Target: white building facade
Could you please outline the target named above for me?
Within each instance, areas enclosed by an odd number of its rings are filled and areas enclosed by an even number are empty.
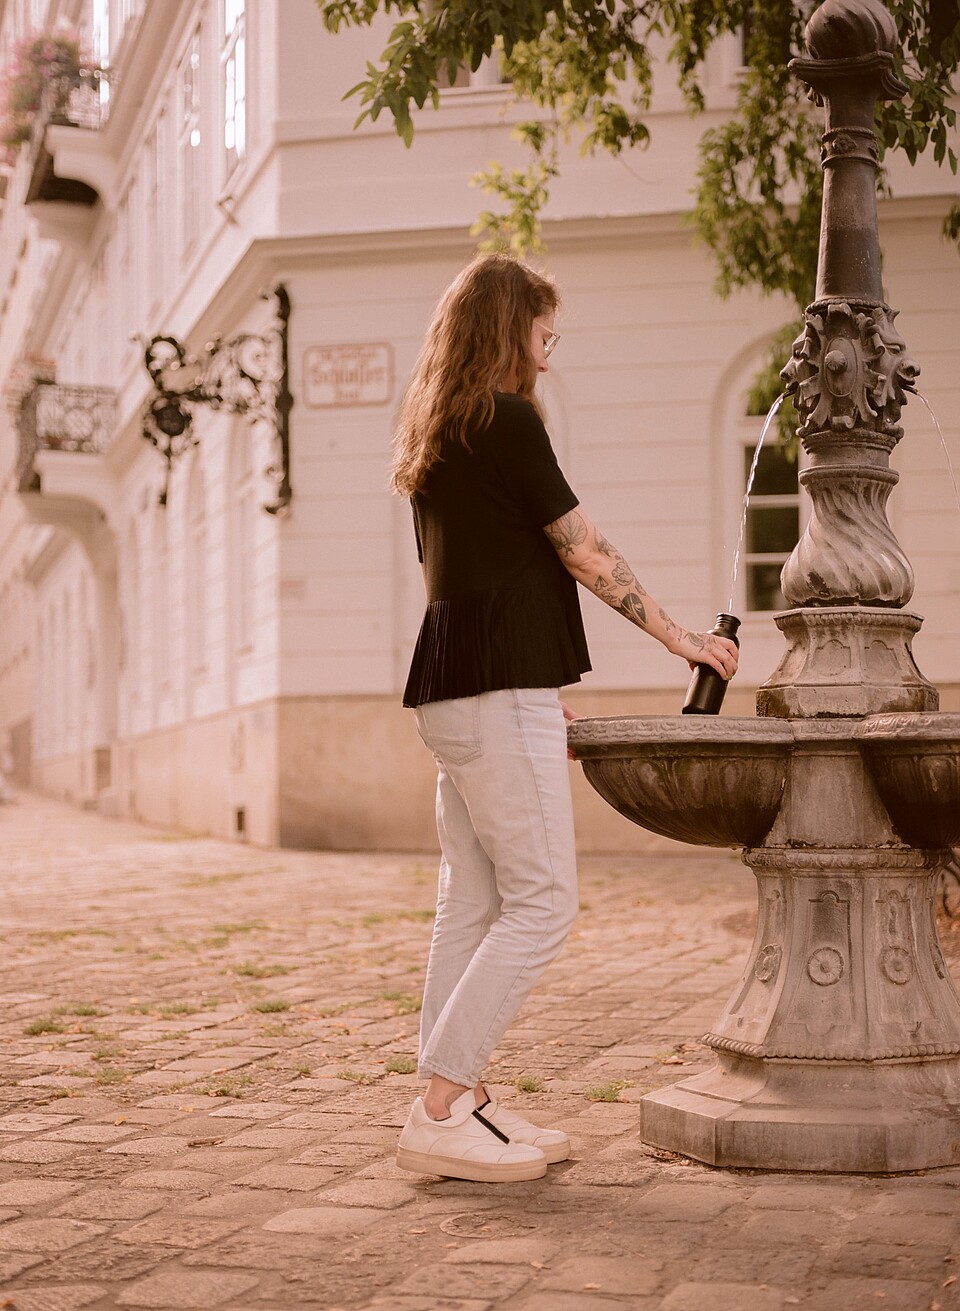
[[[474,251],[469,227],[481,202],[466,180],[491,158],[513,159],[509,128],[518,115],[496,83],[448,89],[438,112],[423,112],[409,152],[386,120],[353,132],[356,104],[341,98],[384,44],[384,31],[327,35],[312,0],[0,0],[0,53],[32,30],[78,30],[105,76],[85,84],[87,118],[71,107],[38,126],[9,171],[0,219],[0,371],[7,403],[0,416],[0,716],[18,781],[81,804],[195,832],[290,846],[422,848],[433,844],[433,766],[399,700],[423,602],[408,507],[387,493],[392,417],[437,295]],[[684,625],[706,627],[727,604],[746,473],[762,420],[746,413],[746,392],[771,336],[793,313],[775,298],[714,296],[710,259],[686,223],[699,133],[731,108],[739,60],[733,39],[714,50],[707,70],[708,114],[691,120],[666,74],[651,115],[652,147],[623,161],[569,152],[547,212],[548,265],[562,288],[561,338],[543,391],[552,435],[569,482],[654,595]],[[947,708],[960,708],[960,511],[946,456],[960,467],[960,257],[939,235],[952,181],[929,162],[891,168],[892,198],[880,203],[886,290],[944,436],[918,401],[905,410],[906,437],[893,456],[902,480],[889,501],[890,520],[917,573],[913,609],[926,618],[913,653]],[[144,341],[166,335],[197,354],[211,338],[277,332],[279,286],[288,294],[289,504],[276,512],[283,465],[275,423],[197,403],[190,445],[169,468],[142,434],[144,408],[156,394],[144,365]],[[732,607],[743,616],[741,673],[725,709],[750,715],[756,686],[776,668],[783,640],[773,623],[779,568],[802,528],[805,510],[794,466],[771,449],[761,460]],[[566,699],[584,714],[679,711],[684,691],[676,662],[598,601],[583,597],[594,670]],[[591,850],[630,850],[639,834],[577,781],[580,843]]]

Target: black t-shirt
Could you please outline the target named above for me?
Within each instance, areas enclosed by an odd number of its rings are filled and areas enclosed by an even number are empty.
[[[496,393],[494,416],[488,428],[469,435],[469,450],[454,439],[445,446],[443,458],[430,469],[424,488],[412,497],[415,527],[427,594],[427,606],[403,697],[407,706],[515,687],[558,687],[577,681],[590,667],[576,584],[542,530],[579,503],[559,468],[547,432],[532,406],[517,395]]]

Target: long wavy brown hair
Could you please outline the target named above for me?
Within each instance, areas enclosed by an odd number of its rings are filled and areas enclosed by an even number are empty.
[[[478,257],[460,273],[441,298],[427,332],[412,378],[401,402],[394,442],[392,485],[397,494],[408,496],[421,489],[429,469],[442,458],[445,443],[455,440],[468,447],[469,433],[486,427],[493,417],[494,393],[509,381],[510,389],[529,400],[539,410],[534,392],[538,372],[530,347],[534,320],[559,308],[559,296],[554,283],[511,256],[497,254]]]

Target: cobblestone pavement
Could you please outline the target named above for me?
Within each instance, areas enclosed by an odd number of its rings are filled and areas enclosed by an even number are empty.
[[[583,910],[574,935],[503,1041],[493,1073],[502,1095],[528,1115],[571,1133],[574,1156],[532,1184],[484,1185],[406,1175],[392,1163],[396,1137],[413,1095],[418,994],[432,916],[433,856],[264,851],[155,831],[25,795],[0,811],[0,1306],[25,1311],[119,1308],[221,1308],[225,1311],[491,1311],[742,1311],[960,1308],[960,1169],[889,1178],[721,1172],[643,1146],[636,1135],[639,1097],[706,1064],[697,1036],[716,1018],[742,966],[751,938],[753,882],[734,853],[687,849],[652,838],[648,855],[582,861]]]

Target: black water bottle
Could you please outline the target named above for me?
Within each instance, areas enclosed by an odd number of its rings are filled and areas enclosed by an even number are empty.
[[[683,714],[715,715],[719,713],[727,686],[727,680],[711,666],[704,664],[697,664],[693,672],[682,709]],[[729,638],[739,647],[737,633],[741,620],[735,616],[725,613],[719,613],[714,627],[710,630],[713,634]]]

